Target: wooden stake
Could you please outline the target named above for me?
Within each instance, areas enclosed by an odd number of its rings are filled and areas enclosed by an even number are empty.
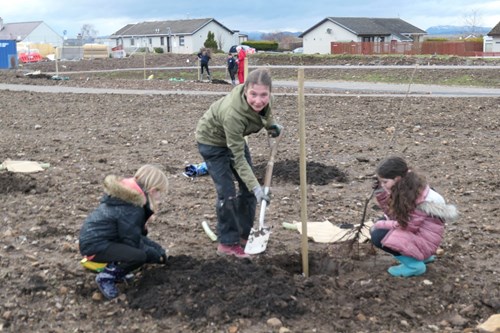
[[[201,81],[202,80],[201,75],[201,61],[199,58],[197,62],[198,72],[197,70],[198,76],[198,81]]]
[[[55,63],[56,73],[56,77],[60,76],[58,74],[58,55],[57,48],[54,50],[56,50],[55,53]]]
[[[309,277],[308,248],[307,221],[308,221],[307,212],[307,183],[306,160],[306,147],[305,142],[306,138],[305,123],[305,109],[304,86],[304,68],[298,68],[298,101],[299,123],[300,149],[300,178],[301,200],[301,220],[302,228],[301,245],[302,261],[303,273],[305,277]]]
[[[245,78],[245,81],[248,76],[248,54],[247,54],[244,59],[244,80]]]

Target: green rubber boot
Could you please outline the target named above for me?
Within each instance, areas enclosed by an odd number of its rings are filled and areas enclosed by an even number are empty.
[[[403,277],[418,276],[424,274],[426,271],[426,266],[424,262],[411,257],[403,256],[398,256],[394,257],[402,264],[401,265],[393,266],[388,269],[389,274],[396,277]]]

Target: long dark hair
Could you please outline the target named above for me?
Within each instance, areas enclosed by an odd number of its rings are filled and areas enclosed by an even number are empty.
[[[422,191],[423,191],[427,184],[425,177],[410,169],[403,158],[396,156],[392,156],[383,160],[377,167],[376,172],[379,177],[389,179],[394,179],[399,176],[401,180],[395,183],[391,190],[391,194],[388,202],[389,206],[389,213],[395,217],[399,224],[403,227],[407,226],[410,214],[416,208],[416,201]]]

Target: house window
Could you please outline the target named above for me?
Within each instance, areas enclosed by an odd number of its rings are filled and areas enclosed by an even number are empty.
[[[152,45],[152,38],[149,38],[149,45]]]
[[[385,42],[385,37],[381,36],[383,37],[380,37],[380,42]]]
[[[160,45],[163,46],[164,46],[164,37],[160,37]]]
[[[185,44],[184,37],[180,36],[182,37],[179,37],[179,46],[185,46]]]
[[[134,38],[131,38],[130,41],[130,45],[133,46],[135,45],[135,41]]]

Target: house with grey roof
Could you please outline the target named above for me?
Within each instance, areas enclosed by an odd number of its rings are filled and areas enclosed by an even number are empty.
[[[238,44],[239,40],[239,33],[228,28],[213,18],[205,18],[201,19],[194,19],[144,22],[133,24],[128,24],[111,35],[109,38],[113,41],[114,47],[122,47],[128,53],[140,48],[146,48],[152,51],[156,48],[163,48],[164,52],[168,52],[186,54],[191,54],[197,52],[203,47],[209,32],[214,33],[216,42],[221,50],[227,52],[232,45]]]
[[[63,45],[63,38],[45,23],[42,21],[24,22],[8,23],[4,23],[2,18],[0,18],[0,40],[14,40],[17,42],[21,42],[25,44],[49,44],[56,48]]]
[[[485,47],[484,52],[489,52],[500,53],[500,21],[491,31],[487,33],[487,36],[490,37],[489,42],[489,47]]]
[[[331,43],[336,42],[419,42],[427,32],[418,28],[399,18],[377,18],[355,17],[327,17],[302,33],[299,37],[303,39],[304,54],[331,54]]]

